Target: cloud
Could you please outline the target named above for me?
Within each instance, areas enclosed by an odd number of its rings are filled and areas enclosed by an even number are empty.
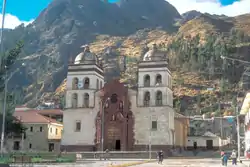
[[[181,13],[183,13],[191,10],[195,10],[199,11],[203,13],[217,14],[219,15],[223,14],[229,16],[235,16],[243,14],[250,13],[250,0],[243,0],[235,2],[233,4],[226,6],[222,6],[219,0],[166,0],[171,4]]]
[[[19,20],[18,17],[15,16],[10,14],[6,14],[5,17],[5,23],[4,28],[13,29],[21,24],[24,24],[25,26],[33,22],[35,20],[25,21]],[[2,18],[2,14],[0,14],[0,24],[1,26]]]

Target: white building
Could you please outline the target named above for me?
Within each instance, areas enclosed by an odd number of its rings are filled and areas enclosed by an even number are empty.
[[[147,150],[150,142],[153,150],[160,149],[165,150],[174,145],[174,116],[173,103],[172,78],[164,52],[157,51],[155,44],[153,49],[147,52],[141,61],[138,66],[138,85],[136,90],[129,89],[123,84],[118,81],[111,81],[103,86],[104,80],[103,70],[96,58],[89,50],[86,46],[85,50],[77,56],[73,65],[69,65],[69,69],[67,79],[66,108],[64,112],[64,131],[62,139],[62,149],[68,151],[81,151],[85,150],[92,151],[100,148],[102,113],[104,112],[105,125],[104,128],[104,149],[115,150]]]
[[[187,149],[191,150],[194,149],[214,150],[218,150],[219,148],[226,147],[229,143],[230,145],[230,140],[229,138],[226,140],[221,139],[220,137],[208,131],[209,132],[205,132],[203,135],[199,136],[188,136],[187,140]]]

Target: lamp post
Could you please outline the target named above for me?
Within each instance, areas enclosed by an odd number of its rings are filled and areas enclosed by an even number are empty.
[[[1,155],[3,155],[4,137],[5,137],[5,129],[6,113],[6,107],[7,103],[6,105],[7,98],[8,84],[9,80],[11,79],[13,75],[17,73],[20,69],[18,67],[16,70],[11,73],[10,72],[9,78],[7,72],[5,74],[4,90],[4,102],[3,107],[2,122],[1,140],[1,144],[0,148],[1,152]],[[22,65],[23,66],[25,66],[24,62]]]
[[[110,100],[109,96],[103,103],[102,106],[103,104],[102,109],[102,123],[101,128],[102,126],[101,133],[101,151],[104,152],[104,127],[105,123],[104,125],[105,117],[105,110],[104,112],[105,108],[106,103]]]
[[[0,52],[2,55],[3,51],[3,35],[5,20],[5,15],[6,11],[5,13],[6,7],[6,0],[3,0],[2,9],[2,21],[1,25],[0,40],[1,44],[0,45],[1,45],[0,48]],[[2,57],[0,57],[0,69],[2,66]]]

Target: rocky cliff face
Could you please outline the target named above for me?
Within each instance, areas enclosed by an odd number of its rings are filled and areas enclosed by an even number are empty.
[[[69,60],[74,58],[80,50],[81,45],[91,43],[95,41],[97,36],[101,35],[116,36],[122,38],[130,35],[141,29],[152,29],[159,28],[170,33],[176,31],[176,27],[173,26],[175,19],[181,17],[174,7],[164,0],[127,0],[120,4],[111,4],[98,0],[54,0],[47,8],[43,10],[37,19],[30,25],[26,27],[22,25],[13,30],[7,30],[4,38],[5,44],[5,49],[12,48],[17,40],[24,40],[24,50],[21,56],[22,60],[26,62],[26,67],[22,69],[22,74],[13,78],[12,82],[21,86],[26,86],[30,85],[27,90],[27,100],[32,99],[35,95],[40,96],[42,91],[54,91],[56,88],[66,76],[67,72],[67,67]],[[34,90],[40,90],[40,94],[36,94]]]

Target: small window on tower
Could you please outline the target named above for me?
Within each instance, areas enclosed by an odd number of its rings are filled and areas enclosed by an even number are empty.
[[[149,106],[150,102],[150,93],[149,92],[145,92],[144,97],[144,101],[143,105],[145,106]]]
[[[75,132],[80,132],[81,130],[81,121],[76,121],[75,128]]]
[[[156,84],[155,82],[156,86],[163,84],[162,83],[162,77],[159,73],[156,77]]]
[[[89,89],[90,81],[88,77],[87,76],[84,80],[84,89]]]
[[[150,85],[150,76],[149,75],[145,75],[144,78],[144,87],[149,87]]]
[[[153,130],[157,130],[157,121],[152,121],[152,124],[151,129]]]
[[[88,108],[89,106],[89,95],[90,94],[86,93],[84,95],[84,107]]]
[[[74,90],[78,89],[78,85],[79,81],[78,78],[73,78],[72,85],[72,89]]]

